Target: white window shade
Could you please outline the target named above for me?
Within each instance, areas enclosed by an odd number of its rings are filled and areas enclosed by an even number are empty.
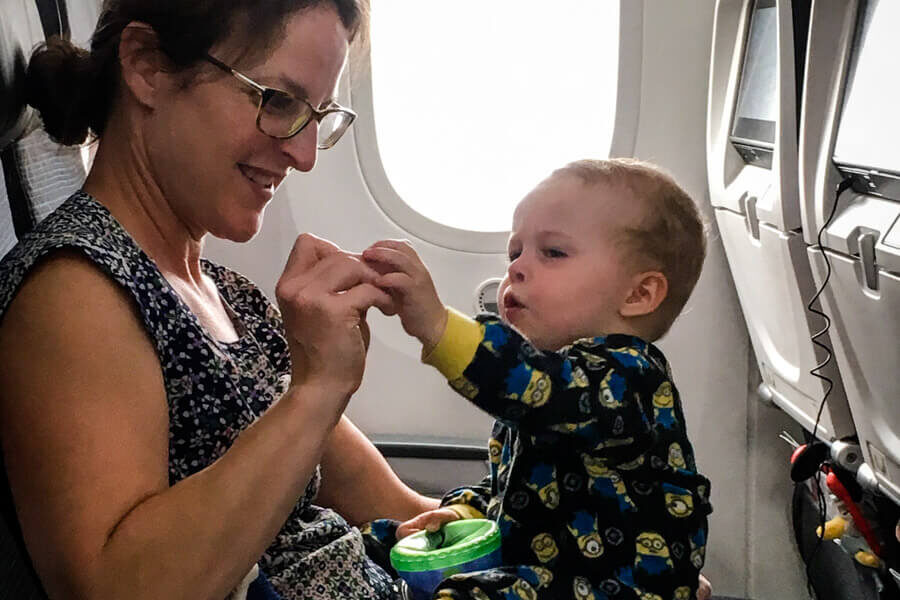
[[[640,80],[640,12],[616,0],[557,0],[551,3],[528,0],[458,0],[454,2],[372,0],[371,88],[360,94],[354,81],[353,102],[364,123],[356,124],[357,144],[363,169],[376,200],[402,227],[439,244],[456,245],[421,233],[442,227],[470,232],[508,232],[514,205],[549,172],[575,159],[609,157],[617,122],[617,105],[622,105],[621,80]],[[621,73],[624,20],[619,11],[628,11],[634,24],[627,28],[633,73]],[[420,227],[405,222],[412,213],[428,225]],[[631,125],[636,122],[636,110],[626,110]],[[377,146],[377,157],[369,156]]]

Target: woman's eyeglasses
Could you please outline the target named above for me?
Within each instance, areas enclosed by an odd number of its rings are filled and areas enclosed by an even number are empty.
[[[259,98],[256,123],[258,128],[262,133],[278,139],[287,139],[297,134],[314,119],[318,122],[317,148],[328,149],[338,141],[356,118],[356,114],[351,110],[333,103],[328,107],[320,111],[314,108],[305,100],[281,90],[260,85],[240,72],[207,54],[206,60],[215,66],[230,74],[255,91]]]

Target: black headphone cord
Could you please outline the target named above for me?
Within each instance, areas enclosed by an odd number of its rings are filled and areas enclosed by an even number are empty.
[[[818,231],[814,249],[821,253],[825,263],[825,274],[821,283],[807,305],[807,309],[824,320],[824,328],[811,336],[812,343],[826,353],[823,360],[810,370],[810,374],[825,382],[825,389],[816,416],[812,432],[805,432],[807,444],[813,443],[828,397],[834,388],[834,382],[826,375],[820,372],[830,363],[833,357],[832,349],[818,339],[829,332],[832,320],[827,314],[815,305],[826,288],[832,273],[831,263],[822,242],[823,234],[834,218],[840,196],[853,185],[856,177],[851,175],[843,179],[835,188],[835,198],[828,216]],[[811,574],[811,567],[825,536],[826,504],[821,482],[822,469],[817,469],[815,476],[819,528],[816,543],[806,563],[807,587],[811,597],[815,597]]]

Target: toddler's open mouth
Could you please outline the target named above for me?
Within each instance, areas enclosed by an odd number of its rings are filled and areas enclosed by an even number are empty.
[[[503,301],[503,307],[506,309],[525,308],[525,306],[512,292],[508,292],[504,294]]]

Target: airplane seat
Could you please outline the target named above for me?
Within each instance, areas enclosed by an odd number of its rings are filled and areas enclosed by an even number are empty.
[[[78,44],[88,39],[99,15],[100,0],[6,0],[0,6],[0,154],[3,175],[0,179],[0,256],[4,255],[41,220],[83,184],[87,169],[81,148],[60,146],[52,141],[42,128],[38,114],[24,103],[24,74],[31,51],[50,34],[71,35]],[[0,597],[26,600],[47,599],[26,551],[5,472],[0,461]]]
[[[818,371],[834,382],[826,403],[822,404],[828,386],[811,372],[824,360],[824,352],[812,340],[824,322],[806,308],[815,291],[814,277],[807,258],[802,226],[797,167],[798,95],[802,93],[802,79],[808,19],[808,2],[781,2],[774,0],[717,0],[707,115],[707,168],[711,202],[762,378],[758,396],[772,401],[806,429],[825,441],[854,435],[855,428],[847,402],[840,372],[832,360]]]
[[[900,358],[900,321],[896,318],[900,307],[900,149],[900,116],[893,101],[893,80],[884,80],[883,72],[900,50],[900,39],[895,34],[900,21],[900,3],[883,0],[856,0],[840,3],[814,0],[807,61],[807,86],[803,103],[804,120],[800,132],[801,189],[808,257],[817,285],[823,286],[822,308],[832,319],[833,357],[842,374],[849,406],[857,429],[859,445],[865,462],[856,469],[856,480],[875,504],[874,523],[893,532],[900,509],[900,380],[896,368]],[[882,556],[883,580],[892,583],[882,597],[900,596],[900,561],[892,536]]]
[[[896,318],[900,307],[900,149],[900,115],[895,108],[892,80],[883,80],[884,69],[900,49],[896,29],[900,24],[900,3],[870,0],[839,4],[816,1],[810,41],[807,79],[815,87],[808,90],[804,110],[807,117],[801,132],[803,205],[809,236],[809,258],[817,284],[822,284],[830,272],[823,296],[823,308],[833,319],[834,358],[841,371],[865,462],[862,469],[875,489],[900,505],[900,379],[896,373],[900,357],[900,321]],[[836,199],[836,185],[845,180],[853,185]],[[821,231],[822,248],[816,244],[816,234]],[[895,565],[899,580],[900,565]]]

